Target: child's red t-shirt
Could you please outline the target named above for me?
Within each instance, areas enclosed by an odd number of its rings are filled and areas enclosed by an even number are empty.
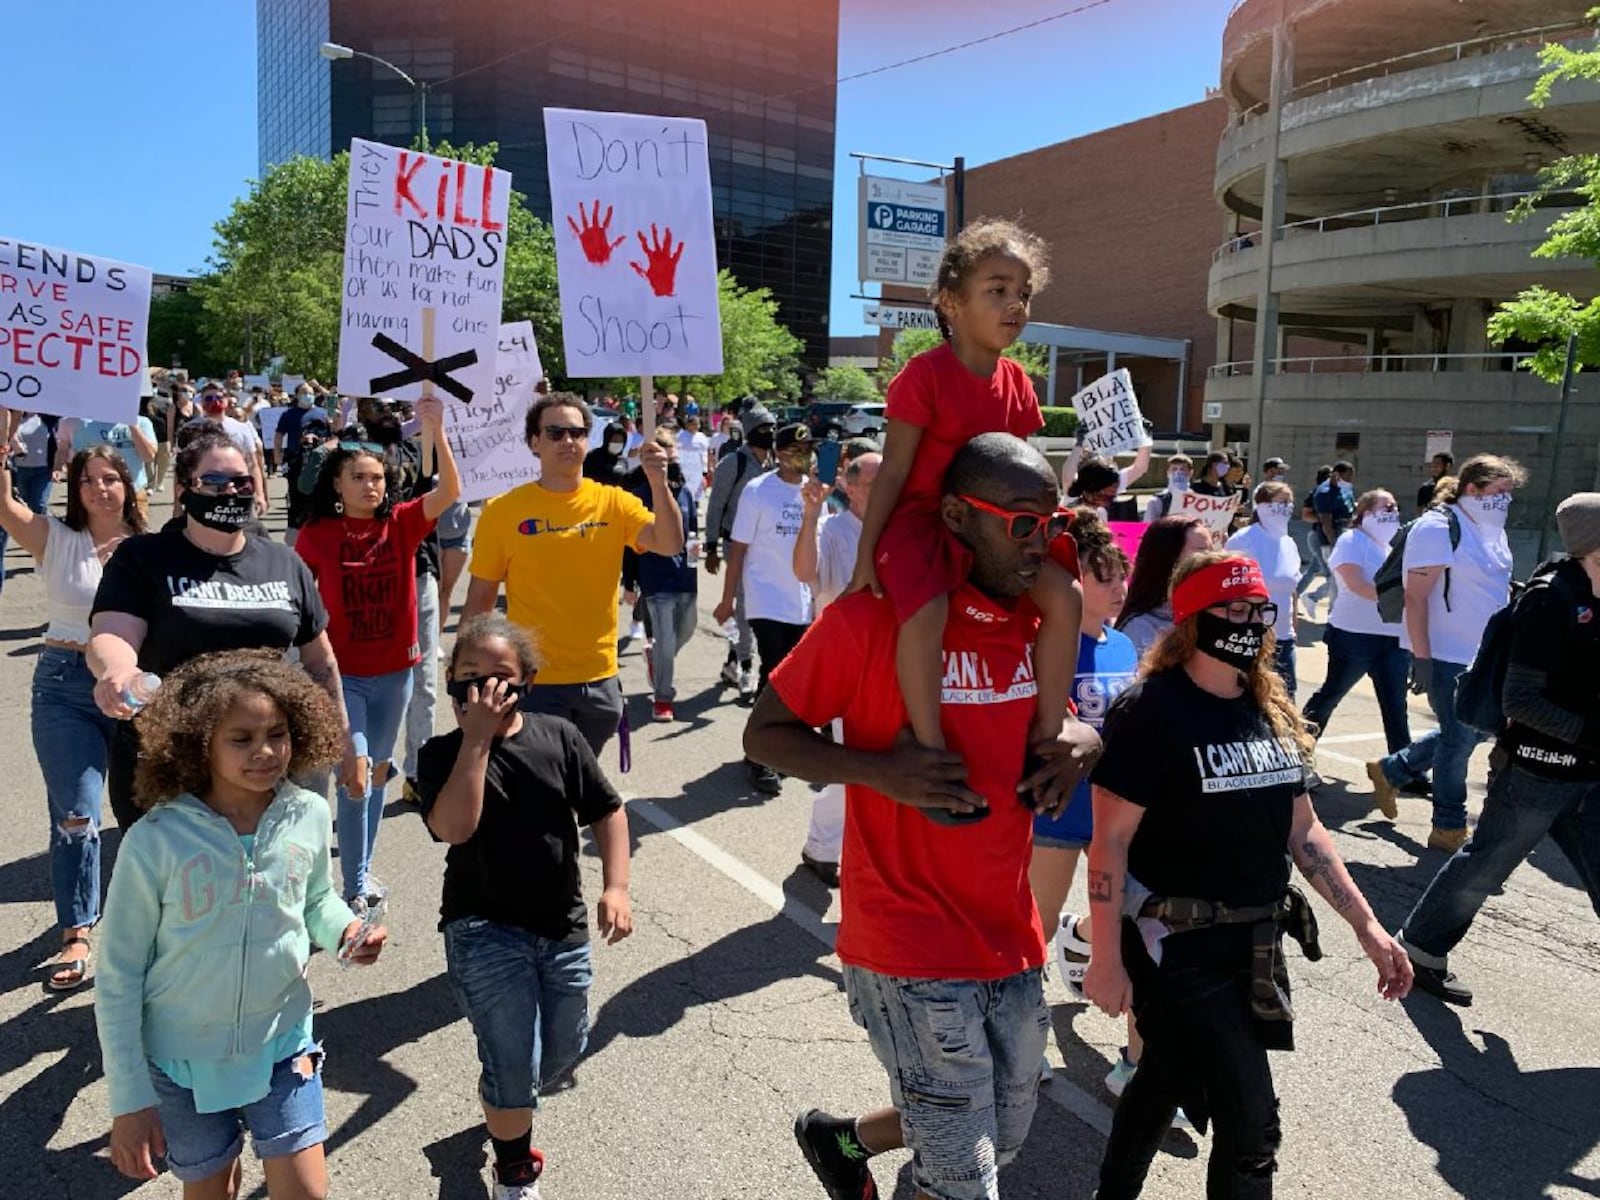
[[[329,615],[327,632],[342,673],[357,676],[383,675],[411,667],[419,660],[415,558],[419,545],[435,525],[423,512],[423,497],[397,504],[385,519],[329,518],[311,520],[300,530],[295,547],[312,572]]]
[[[891,383],[887,395],[886,418],[918,426],[923,432],[910,472],[876,550],[879,579],[902,622],[935,597],[947,595],[965,579],[969,562],[965,551],[947,531],[938,513],[946,474],[958,450],[981,433],[1005,432],[1024,439],[1036,433],[1044,423],[1033,385],[1018,362],[1002,357],[988,380],[973,374],[960,362],[948,342],[912,358]]]

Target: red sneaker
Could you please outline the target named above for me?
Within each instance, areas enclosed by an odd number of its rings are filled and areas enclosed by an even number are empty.
[[[653,719],[662,722],[673,722],[675,718],[672,704],[668,702],[656,701],[653,706]]]

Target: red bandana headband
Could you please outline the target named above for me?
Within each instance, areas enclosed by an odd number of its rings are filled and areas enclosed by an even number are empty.
[[[1268,601],[1270,597],[1260,569],[1255,561],[1240,554],[1230,556],[1187,575],[1173,590],[1171,605],[1174,623],[1180,623],[1206,608],[1239,600]]]

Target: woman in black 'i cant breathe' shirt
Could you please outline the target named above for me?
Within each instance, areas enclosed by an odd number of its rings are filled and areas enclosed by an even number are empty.
[[[1084,985],[1088,998],[1113,1017],[1131,1008],[1147,1046],[1117,1109],[1101,1170],[1099,1200],[1137,1197],[1154,1155],[1179,1105],[1200,1128],[1215,1122],[1206,1195],[1253,1200],[1270,1197],[1280,1135],[1267,1049],[1290,1049],[1292,1016],[1280,942],[1287,930],[1316,958],[1315,921],[1303,896],[1289,887],[1291,858],[1311,885],[1353,928],[1364,951],[1378,968],[1380,995],[1403,998],[1412,983],[1411,965],[1357,890],[1306,794],[1306,762],[1313,742],[1271,665],[1273,605],[1257,564],[1239,554],[1206,551],[1175,570],[1171,598],[1174,626],[1149,650],[1139,681],[1113,703],[1103,732],[1105,751],[1092,776],[1095,836],[1090,846],[1088,882],[1095,930],[1122,929],[1122,939],[1097,937]]]

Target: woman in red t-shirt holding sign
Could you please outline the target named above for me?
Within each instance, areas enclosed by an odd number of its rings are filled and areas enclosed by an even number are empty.
[[[339,852],[345,900],[355,902],[381,893],[369,872],[393,753],[409,699],[413,667],[419,660],[415,558],[418,547],[462,489],[457,465],[442,429],[442,401],[430,398],[417,401],[416,412],[425,435],[431,434],[438,461],[437,487],[420,497],[395,504],[398,481],[396,466],[374,442],[342,441],[321,467],[312,497],[312,515],[294,545],[312,572],[329,615],[328,634],[338,662],[359,767],[354,778],[340,778],[337,796]]]

